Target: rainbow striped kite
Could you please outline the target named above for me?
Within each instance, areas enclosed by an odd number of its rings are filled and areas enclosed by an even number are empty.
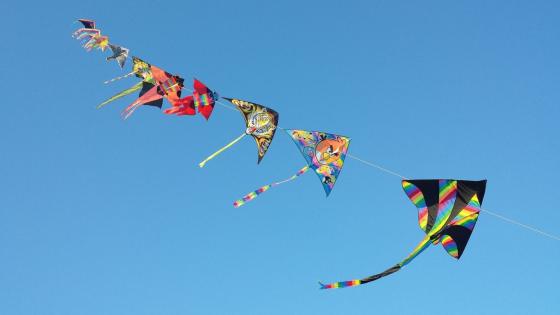
[[[474,181],[440,179],[438,180],[403,180],[402,185],[405,192],[418,209],[418,219],[421,229],[426,233],[425,237],[405,259],[381,273],[366,278],[325,284],[320,283],[322,289],[329,289],[356,286],[376,280],[396,272],[406,265],[432,244],[436,245],[440,242],[445,250],[454,258],[459,259],[463,253],[477,221],[486,188],[486,180]]]

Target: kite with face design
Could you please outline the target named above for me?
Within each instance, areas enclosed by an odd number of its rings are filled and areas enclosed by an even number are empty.
[[[245,132],[237,138],[211,155],[199,164],[199,167],[204,167],[207,162],[215,157],[241,140],[244,136],[249,135],[253,137],[256,142],[258,153],[258,159],[257,163],[260,163],[262,159],[268,150],[273,139],[278,125],[279,115],[276,111],[272,109],[259,104],[254,103],[238,99],[224,98],[233,104],[241,113],[245,121]]]
[[[342,169],[350,141],[350,138],[338,135],[323,132],[300,130],[294,130],[286,129],[286,132],[290,135],[308,164],[288,179],[263,186],[239,199],[234,202],[234,207],[238,207],[254,199],[259,195],[273,187],[295,179],[310,169],[314,170],[321,182],[327,196],[330,194]]]

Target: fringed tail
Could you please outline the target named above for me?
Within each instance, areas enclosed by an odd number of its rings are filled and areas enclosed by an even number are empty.
[[[98,104],[97,109],[99,109],[107,104],[120,98],[133,93],[136,91],[140,90],[142,88],[143,82],[138,82],[138,83],[130,88],[119,93],[115,95],[103,102],[99,105]]]
[[[162,98],[162,97],[164,97],[157,93],[157,87],[155,86],[149,90],[143,95],[130,105],[123,111],[121,115],[124,120],[126,120],[136,109],[142,105]]]
[[[229,143],[225,146],[214,153],[208,157],[203,161],[200,164],[199,162],[199,167],[201,168],[205,166],[206,163],[215,157],[220,154],[227,149],[232,146],[243,138],[246,134],[247,133],[243,133],[243,134],[234,140]]]
[[[249,193],[240,199],[236,200],[233,204],[235,208],[237,208],[245,204],[245,203],[254,199],[259,195],[263,193],[273,187],[294,180],[309,170],[309,166],[306,165],[306,166],[301,169],[295,174],[289,178],[285,180],[277,182],[267,185],[261,187],[256,190]]]

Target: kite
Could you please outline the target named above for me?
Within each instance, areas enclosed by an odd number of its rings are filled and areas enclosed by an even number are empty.
[[[242,139],[245,135],[250,135],[255,139],[258,151],[258,162],[259,164],[267,151],[274,137],[278,125],[279,115],[276,111],[262,105],[238,99],[224,98],[236,106],[236,107],[241,113],[245,120],[246,128],[245,132],[240,136],[228,144],[211,155],[199,164],[199,167],[204,167],[206,163]]]
[[[440,242],[449,255],[456,259],[461,257],[472,233],[478,218],[486,187],[486,180],[472,181],[445,179],[434,180],[402,180],[402,186],[408,197],[418,209],[418,219],[421,229],[426,233],[425,237],[405,259],[381,273],[366,278],[325,284],[320,283],[322,289],[344,288],[363,284],[374,281],[398,271],[432,244],[437,246]]]
[[[129,49],[126,48],[121,46],[111,44],[107,44],[111,50],[113,54],[105,59],[108,61],[113,60],[117,62],[121,69],[123,68],[129,53]]]
[[[115,100],[139,90],[140,90],[139,97],[123,111],[122,115],[123,119],[127,119],[136,109],[142,105],[147,105],[161,108],[163,103],[163,98],[165,98],[173,105],[187,102],[189,97],[181,99],[181,91],[183,87],[184,78],[171,74],[136,57],[133,57],[133,72],[106,82],[112,82],[133,75],[143,80],[128,89],[120,92],[102,103],[97,107],[100,108]]]
[[[134,111],[142,105],[146,105],[155,106],[161,108],[164,96],[170,103],[174,104],[181,101],[181,91],[183,87],[184,79],[178,76],[169,73],[155,66],[151,65],[150,68],[154,83],[144,81],[140,95],[140,97],[127,107],[122,114],[123,119],[127,119]]]
[[[331,192],[342,169],[350,141],[348,137],[323,132],[286,129],[286,132],[290,135],[308,164],[291,177],[282,181],[263,186],[239,199],[233,203],[234,207],[239,207],[247,202],[252,200],[272,187],[294,180],[301,175],[312,168],[318,176],[328,197]]]
[[[194,106],[198,108],[198,112],[205,117],[207,121],[210,117],[214,108],[215,104],[219,99],[219,95],[214,91],[210,90],[208,87],[198,80],[194,78],[194,83],[193,85],[194,89],[193,94],[194,102]]]
[[[95,28],[95,22],[92,20],[80,19],[77,21],[81,22],[84,27],[79,29],[74,32],[72,36],[78,40],[80,40],[83,42],[83,46],[87,51],[91,51],[93,49],[98,48],[104,51],[108,45],[109,41],[108,36],[102,36],[100,30]]]
[[[200,113],[208,120],[219,97],[218,93],[211,90],[201,82],[194,78],[193,88],[194,88],[192,96],[188,96],[173,104],[173,107],[165,110],[164,113],[172,115],[182,116],[183,115],[196,115],[196,108],[198,108],[198,112]]]

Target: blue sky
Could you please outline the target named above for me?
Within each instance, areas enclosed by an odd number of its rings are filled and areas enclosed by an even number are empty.
[[[230,205],[236,198],[270,181],[286,178],[305,164],[289,137],[279,133],[259,166],[254,142],[247,138],[199,170],[198,162],[243,132],[242,116],[218,106],[208,123],[201,117],[168,117],[152,108],[141,108],[127,121],[120,120],[119,112],[133,100],[133,96],[96,111],[99,102],[136,82],[134,78],[105,86],[102,81],[125,73],[98,51],[87,53],[69,36],[78,26],[76,18],[92,18],[112,42],[129,47],[133,54],[188,79],[195,76],[223,95],[255,101],[278,110],[282,127],[327,131],[352,137],[349,153],[379,164],[411,178],[489,179],[484,208],[560,235],[556,182],[560,173],[559,110],[560,5],[555,1],[507,2],[501,1],[290,1],[197,1],[116,3],[112,1],[19,3],[4,4],[0,21],[5,48],[1,50],[4,111],[0,118],[0,313],[5,314],[354,314],[555,314],[558,309],[560,243],[482,213],[462,260],[454,261],[439,247],[431,247],[400,272],[374,283],[345,290],[319,291],[317,283],[358,278],[385,270],[406,256],[424,235],[417,225],[416,210],[403,193],[398,179],[349,158],[329,199],[313,173],[273,190],[238,210]]]

